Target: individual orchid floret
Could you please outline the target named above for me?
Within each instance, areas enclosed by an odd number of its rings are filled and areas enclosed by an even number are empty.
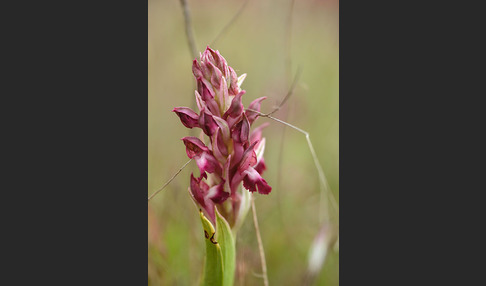
[[[224,202],[228,198],[229,194],[223,191],[224,189],[224,180],[217,184],[210,187],[205,181],[203,177],[195,178],[191,173],[190,192],[193,199],[208,215],[210,219],[214,222],[215,220],[215,213],[214,208],[215,204]]]
[[[188,128],[199,127],[199,122],[198,124],[199,119],[199,115],[191,109],[187,107],[177,107],[172,110],[179,116],[179,117],[184,126]]]
[[[260,108],[261,102],[262,101],[267,98],[265,97],[260,97],[251,102],[248,109],[250,109],[250,110],[246,110],[246,114],[250,123],[250,126],[256,120],[259,115],[259,114],[251,110],[253,110],[260,112]]]
[[[215,120],[209,111],[205,109],[203,109],[200,114],[198,122],[199,122],[199,125],[203,131],[207,136],[211,136],[215,133],[218,128],[218,126]]]
[[[271,189],[271,188],[267,183],[261,176],[254,168],[250,167],[245,172],[246,176],[244,177],[243,182],[244,187],[248,189],[250,192],[254,192],[258,190],[258,192],[262,194],[266,194],[270,193]]]
[[[221,168],[220,164],[214,157],[206,146],[198,138],[194,137],[184,137],[182,139],[186,147],[186,153],[190,159],[195,159],[201,174],[201,175],[205,175],[205,172],[212,173],[216,171],[220,171],[221,173]]]
[[[240,88],[247,74],[238,77],[234,69],[229,66],[224,58],[219,52],[207,47],[198,60],[193,61],[192,69],[197,85],[195,97],[199,113],[186,107],[178,107],[173,110],[179,117],[183,125],[190,129],[197,127],[201,129],[201,134],[208,137],[182,137],[188,157],[195,160],[200,172],[199,178],[191,174],[190,189],[191,196],[195,202],[213,223],[215,222],[215,207],[221,212],[232,226],[237,221],[242,222],[241,214],[246,212],[241,208],[248,209],[248,195],[239,192],[241,185],[250,192],[257,192],[261,194],[269,194],[272,189],[261,175],[266,168],[263,157],[265,146],[265,140],[262,136],[262,130],[266,125],[261,126],[250,132],[250,128],[258,117],[258,113],[244,108],[241,97],[246,93]],[[266,97],[262,97],[255,100],[249,105],[249,109],[260,111],[261,102]]]

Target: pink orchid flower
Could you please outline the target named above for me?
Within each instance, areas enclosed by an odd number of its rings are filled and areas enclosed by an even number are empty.
[[[251,192],[257,192],[261,194],[269,194],[272,189],[261,175],[266,168],[263,158],[263,153],[266,139],[262,137],[262,130],[266,124],[257,128],[250,133],[250,128],[258,117],[257,113],[245,109],[241,101],[245,91],[240,88],[246,74],[238,77],[234,69],[230,67],[218,51],[214,51],[208,46],[200,56],[200,61],[194,60],[192,68],[197,84],[195,95],[199,113],[187,107],[177,107],[172,110],[179,116],[183,125],[188,128],[200,128],[208,138],[207,144],[195,137],[182,137],[188,157],[195,160],[200,172],[200,177],[195,177],[191,173],[190,190],[193,199],[214,223],[215,219],[215,206],[220,205],[230,199],[233,217],[229,221],[234,223],[241,200],[240,195],[237,191],[240,185]],[[249,109],[260,111],[260,105],[265,96],[250,102]],[[229,213],[222,208],[220,212]]]

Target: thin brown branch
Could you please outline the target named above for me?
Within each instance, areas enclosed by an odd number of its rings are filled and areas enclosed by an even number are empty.
[[[192,27],[192,23],[188,3],[187,5],[187,0],[180,0],[181,5],[183,10],[185,27],[185,31],[192,58],[192,60],[196,58],[197,56],[197,52],[198,50],[196,46],[193,32]]]
[[[226,33],[229,29],[239,17],[245,8],[249,0],[246,0],[237,12],[233,17],[223,28],[218,34],[215,38],[211,43],[210,46],[213,46],[222,35]]]
[[[262,268],[262,276],[264,283],[265,286],[269,286],[268,278],[267,273],[266,261],[264,251],[263,245],[260,233],[258,222],[254,200],[253,194],[252,196],[251,203],[253,216],[253,220],[257,238],[257,240],[259,248],[261,264]]]
[[[157,194],[165,188],[180,172],[190,163],[192,159],[191,159],[185,163],[167,182],[158,190],[154,192],[151,196],[148,197],[148,201],[149,201]]]

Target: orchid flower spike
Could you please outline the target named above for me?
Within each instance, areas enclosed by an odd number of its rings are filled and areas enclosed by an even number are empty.
[[[213,50],[208,46],[200,56],[199,62],[194,59],[192,69],[197,85],[195,97],[199,113],[187,107],[177,107],[172,110],[179,116],[183,125],[188,128],[200,128],[207,137],[207,144],[195,137],[186,137],[182,138],[188,157],[195,160],[200,172],[200,176],[196,177],[192,173],[190,180],[190,192],[194,201],[205,213],[214,224],[215,220],[215,207],[225,216],[230,225],[234,225],[242,203],[242,196],[238,191],[240,185],[250,192],[257,192],[261,194],[269,194],[272,189],[261,175],[266,168],[263,157],[266,138],[262,138],[262,130],[266,125],[261,126],[250,132],[250,128],[258,117],[257,113],[245,109],[242,103],[242,97],[246,92],[240,88],[246,74],[239,77],[219,52]],[[266,98],[261,97],[250,103],[249,109],[260,111],[260,102]]]

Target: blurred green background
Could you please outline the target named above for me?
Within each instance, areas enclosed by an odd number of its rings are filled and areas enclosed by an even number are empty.
[[[254,99],[263,96],[269,97],[262,104],[262,112],[270,112],[285,95],[298,68],[302,71],[295,93],[275,116],[308,131],[333,193],[339,201],[339,13],[337,0],[329,1],[297,0],[293,5],[290,30],[288,29],[291,1],[265,1],[249,0],[240,16],[212,47],[220,52],[239,75],[248,73],[242,88],[248,92],[242,97],[245,107]],[[301,285],[306,270],[309,248],[320,227],[318,215],[319,199],[319,184],[318,175],[304,135],[267,118],[259,118],[254,126],[270,121],[270,126],[263,131],[266,141],[265,160],[268,168],[263,176],[274,189],[268,196],[257,195],[256,204],[266,257],[270,285]],[[190,131],[181,124],[179,119],[171,110],[177,106],[193,106],[195,83],[192,73],[192,58],[185,34],[183,13],[179,0],[148,0],[148,196],[160,188],[188,159],[181,138],[189,135]],[[197,285],[201,273],[204,253],[204,245],[199,215],[187,192],[190,172],[198,173],[195,163],[191,162],[174,181],[148,204],[148,285]],[[188,0],[198,52],[209,45],[245,2],[240,0]],[[263,285],[257,242],[250,212],[238,234],[236,245],[238,253],[235,285]],[[339,285],[339,253],[331,250],[314,285]]]

